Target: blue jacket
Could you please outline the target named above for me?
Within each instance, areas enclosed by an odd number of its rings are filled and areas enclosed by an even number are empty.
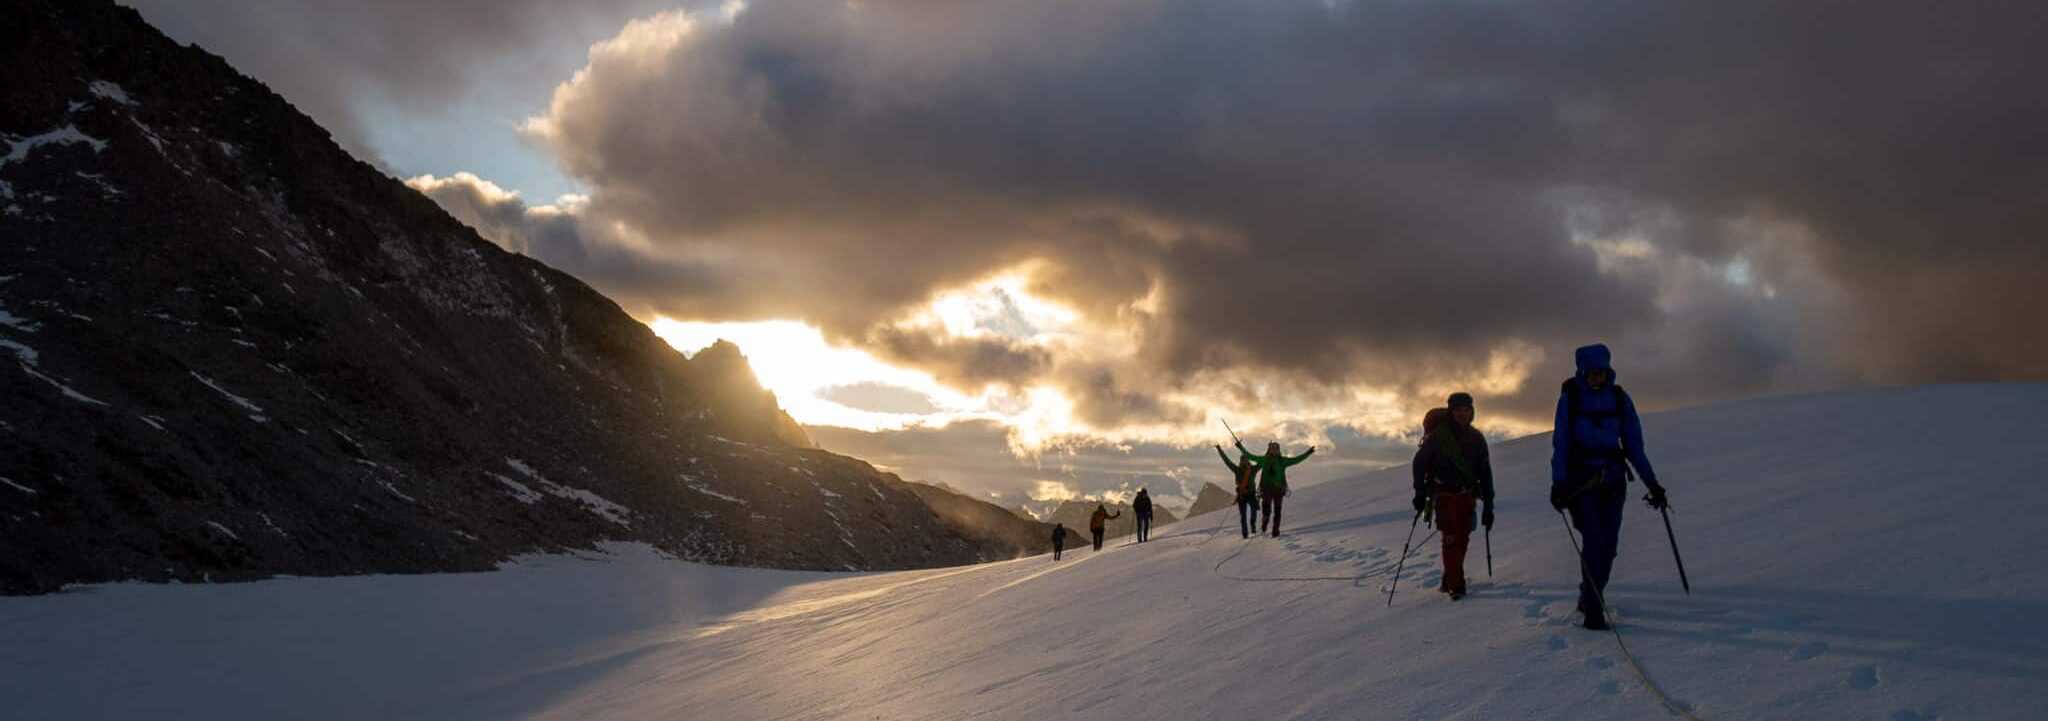
[[[1556,410],[1553,439],[1552,480],[1554,487],[1583,476],[1587,471],[1624,458],[1647,483],[1657,484],[1656,475],[1646,455],[1639,415],[1630,397],[1615,384],[1610,352],[1605,345],[1596,344],[1579,348],[1575,353],[1577,375],[1565,382]],[[1586,373],[1596,369],[1608,369],[1610,378],[1605,387],[1595,390],[1586,385]]]

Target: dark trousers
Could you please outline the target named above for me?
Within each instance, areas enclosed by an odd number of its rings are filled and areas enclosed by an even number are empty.
[[[1568,507],[1573,525],[1581,534],[1583,567],[1578,608],[1589,615],[1602,609],[1600,594],[1607,585],[1618,550],[1618,540],[1627,494],[1626,485],[1616,478],[1612,485],[1587,491],[1575,498]]]
[[[1151,526],[1152,516],[1149,514],[1141,514],[1136,517],[1136,529],[1137,541],[1141,543],[1149,540],[1149,531]]]
[[[1237,497],[1237,506],[1240,517],[1241,535],[1245,539],[1251,535],[1253,527],[1258,524],[1259,510],[1256,495],[1247,495]]]
[[[1104,530],[1100,529],[1091,529],[1093,540],[1093,550],[1098,551],[1102,549],[1104,537]]]
[[[1054,552],[1054,560],[1060,560],[1064,544],[1064,538],[1059,539],[1055,539],[1053,544]]]
[[[1281,515],[1284,496],[1276,493],[1261,495],[1261,505],[1264,517],[1261,521],[1261,532],[1265,531],[1270,525],[1270,530],[1273,537],[1278,537],[1280,533]]]

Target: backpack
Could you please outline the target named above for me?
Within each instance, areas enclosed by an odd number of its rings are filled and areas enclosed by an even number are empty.
[[[1456,428],[1440,425],[1438,431],[1425,439],[1425,443],[1434,441],[1441,443],[1444,447],[1439,449],[1438,455],[1448,457],[1459,478],[1455,479],[1437,479],[1438,484],[1449,490],[1475,489],[1479,487],[1479,479],[1463,455],[1461,447],[1456,437]]]
[[[1235,490],[1239,498],[1255,494],[1257,489],[1256,481],[1257,471],[1257,466],[1247,461],[1239,465],[1235,482]]]
[[[1582,408],[1582,385],[1575,376],[1562,384],[1561,393],[1566,398],[1569,417],[1574,424],[1580,418],[1597,419],[1614,418],[1620,416],[1622,409],[1632,405],[1632,400],[1626,391],[1616,382],[1607,385],[1618,397],[1615,405],[1612,409],[1592,410]],[[1627,452],[1623,449],[1581,449],[1575,440],[1567,445],[1571,455],[1567,460],[1570,465],[1582,465],[1582,453],[1587,450],[1599,450],[1604,462],[1622,458]],[[1624,474],[1630,475],[1624,462],[1623,468]],[[1567,427],[1566,432],[1572,431]]]
[[[1427,412],[1423,421],[1423,429],[1422,436],[1425,444],[1428,438],[1435,429],[1449,420],[1449,409],[1441,406],[1431,409]]]

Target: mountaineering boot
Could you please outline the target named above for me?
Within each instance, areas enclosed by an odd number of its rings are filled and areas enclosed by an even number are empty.
[[[1590,630],[1609,630],[1611,627],[1606,620],[1604,612],[1597,610],[1586,612],[1583,628]]]
[[[1466,594],[1462,591],[1450,591],[1449,596],[1450,600],[1455,601],[1461,600]]]

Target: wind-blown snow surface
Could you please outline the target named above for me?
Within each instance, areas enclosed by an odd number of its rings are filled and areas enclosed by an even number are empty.
[[[18,718],[89,718],[1150,719],[1639,719],[1668,717],[1608,636],[1571,625],[1575,561],[1558,516],[1547,508],[1547,436],[1495,446],[1500,502],[1491,581],[1475,538],[1473,595],[1455,605],[1434,592],[1436,542],[1410,560],[1392,609],[1384,589],[1408,528],[1406,468],[1301,490],[1290,502],[1286,536],[1241,541],[1230,513],[1209,514],[1158,530],[1152,543],[961,568],[869,575],[783,572],[684,565],[629,546],[595,559],[539,557],[491,574],[302,579],[210,586],[103,585],[42,597],[0,599],[0,692]],[[1694,594],[1681,594],[1661,523],[1641,505],[1630,507],[1611,597],[1630,648],[1659,687],[1706,719],[2034,719],[2048,702],[2048,487],[2048,385],[1997,385],[1761,400],[1649,416],[1649,450],[1671,491]],[[1362,576],[1361,580],[1252,582],[1242,578]]]

